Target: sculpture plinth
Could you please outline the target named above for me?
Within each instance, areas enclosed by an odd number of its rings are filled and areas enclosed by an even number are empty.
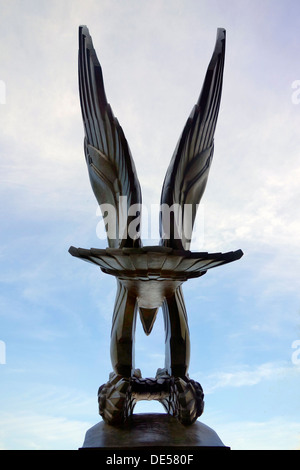
[[[140,237],[141,209],[141,191],[134,164],[125,136],[106,99],[101,68],[87,28],[79,27],[79,83],[81,107],[85,131],[84,148],[91,184],[104,218],[110,211],[113,215],[105,219],[109,247],[105,249],[69,248],[71,255],[97,265],[104,273],[114,276],[117,281],[117,292],[112,322],[110,354],[113,370],[107,383],[101,386],[98,393],[99,411],[105,422],[114,425],[124,424],[132,415],[136,402],[143,399],[154,399],[162,403],[168,414],[174,416],[184,425],[193,424],[203,411],[204,397],[201,385],[189,378],[190,343],[187,314],[182,291],[182,284],[190,279],[202,276],[210,269],[240,259],[243,254],[241,250],[227,253],[193,253],[189,249],[197,207],[205,189],[214,149],[213,139],[220,104],[225,50],[225,30],[218,29],[216,46],[206,74],[201,94],[186,124],[168,168],[161,193],[160,230],[160,245],[143,247]],[[165,367],[158,370],[155,378],[143,378],[134,365],[134,339],[136,319],[138,310],[145,334],[150,335],[158,310],[162,306],[166,336],[165,343]]]
[[[91,428],[87,431],[81,449],[88,450],[94,449],[103,450],[105,455],[109,458],[118,458],[126,452],[126,455],[135,456],[141,456],[147,460],[150,464],[152,455],[152,464],[159,463],[159,456],[161,452],[164,456],[169,455],[169,465],[173,456],[182,456],[180,463],[191,465],[193,463],[199,465],[196,453],[205,449],[229,450],[214,430],[202,423],[198,421],[191,426],[184,426],[175,418],[167,414],[149,413],[147,414],[135,414],[127,421],[123,425],[111,426],[102,421]]]

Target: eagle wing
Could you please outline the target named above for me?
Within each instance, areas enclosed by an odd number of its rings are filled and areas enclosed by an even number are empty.
[[[205,189],[212,160],[214,148],[214,136],[218,115],[221,97],[225,52],[225,40],[226,34],[224,29],[218,27],[216,42],[213,54],[207,70],[201,94],[187,121],[175,150],[166,174],[161,195],[160,228],[161,245],[182,249],[189,249],[197,208]],[[170,207],[175,210],[170,212]]]
[[[128,144],[123,131],[110,106],[107,101],[105,93],[102,70],[92,43],[92,39],[86,26],[79,26],[79,52],[78,63],[80,100],[85,133],[84,146],[85,156],[92,188],[101,209],[105,224],[109,247],[114,248],[140,246],[140,228],[141,206],[142,201],[140,185],[137,176],[135,167]],[[135,223],[130,225],[134,219]]]

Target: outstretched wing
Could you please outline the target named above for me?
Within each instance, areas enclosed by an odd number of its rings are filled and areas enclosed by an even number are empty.
[[[139,246],[140,242],[139,227],[140,229],[141,194],[140,185],[136,173],[135,167],[128,144],[123,131],[117,120],[114,116],[111,108],[107,101],[105,93],[101,67],[96,55],[87,26],[79,26],[79,61],[78,59],[80,101],[85,132],[84,149],[91,185],[102,212],[105,224],[109,246],[113,248]]]
[[[205,189],[214,151],[214,134],[217,121],[221,97],[225,50],[225,29],[218,28],[215,48],[209,64],[200,96],[187,121],[172,158],[165,177],[161,195],[160,230],[161,244],[172,248],[189,249],[197,208]]]

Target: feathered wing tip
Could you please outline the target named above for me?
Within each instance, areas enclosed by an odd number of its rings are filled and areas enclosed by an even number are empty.
[[[114,116],[111,108],[107,101],[104,86],[102,70],[92,43],[92,39],[86,26],[79,26],[79,44],[78,65],[80,101],[85,134],[84,149],[91,185],[102,212],[106,225],[106,229],[109,246],[114,248],[140,246],[140,231],[141,205],[142,201],[140,185],[137,176],[135,167],[127,141],[120,125]]]
[[[161,195],[160,229],[161,245],[182,249],[189,249],[197,208],[205,189],[213,155],[214,145],[214,136],[220,104],[222,87],[225,52],[225,43],[226,33],[224,29],[218,27],[216,42],[213,54],[207,70],[200,96],[187,121],[175,150],[166,174]]]

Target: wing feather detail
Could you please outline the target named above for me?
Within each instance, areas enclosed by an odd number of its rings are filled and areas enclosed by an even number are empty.
[[[107,222],[106,227],[109,246],[113,248],[126,247],[137,247],[141,244],[139,230],[132,233],[133,229],[129,229],[130,221],[135,220],[135,227],[140,227],[141,207],[142,201],[140,185],[137,176],[135,167],[128,144],[123,131],[110,106],[107,101],[104,86],[102,70],[92,43],[92,39],[86,26],[79,26],[79,44],[78,67],[80,101],[85,134],[84,149],[91,185],[103,215]],[[129,207],[136,204],[138,209],[136,216],[128,216]],[[120,210],[120,196],[126,205],[126,210]],[[112,217],[107,219],[107,212],[110,206],[112,207]],[[112,228],[110,224],[116,224]]]
[[[161,195],[160,229],[161,245],[182,249],[189,248],[198,205],[203,195],[212,161],[214,149],[214,136],[219,110],[221,98],[225,52],[225,30],[218,27],[216,42],[213,54],[207,70],[201,93],[197,102],[193,108],[184,128],[173,155],[165,177]],[[170,214],[170,208],[175,209]]]

